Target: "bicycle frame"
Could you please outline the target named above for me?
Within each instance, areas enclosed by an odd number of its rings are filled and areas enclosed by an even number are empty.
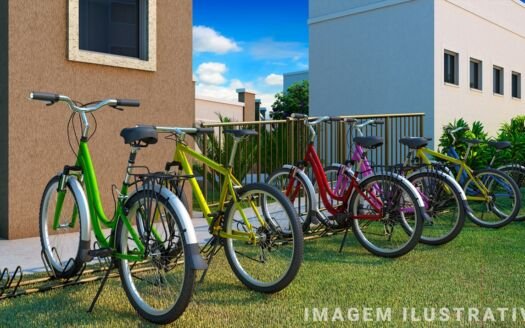
[[[460,182],[462,177],[465,173],[473,182],[478,189],[482,194],[482,196],[472,196],[466,195],[467,200],[488,201],[490,200],[489,191],[478,179],[474,177],[472,169],[466,165],[466,164],[463,160],[442,154],[428,148],[423,147],[416,151],[416,156],[425,164],[431,164],[431,162],[427,155],[429,155],[435,158],[441,159],[458,166],[459,168],[456,177],[456,181]]]
[[[128,192],[128,185],[123,183],[120,191],[120,195],[112,219],[108,219],[104,211],[100,196],[95,170],[92,161],[88,145],[86,140],[80,140],[75,166],[82,169],[81,174],[77,174],[77,176],[85,188],[91,220],[92,228],[100,248],[114,248],[114,238],[113,233],[108,241],[104,235],[103,228],[109,228],[114,230],[119,220],[123,221],[138,249],[138,254],[130,254],[126,255],[120,254],[115,254],[116,257],[135,261],[143,258],[139,255],[144,252],[144,246],[138,234],[123,211],[124,202]],[[60,215],[65,197],[65,190],[61,190],[58,195],[53,224],[54,229],[58,229]],[[78,217],[77,208],[74,208],[73,215],[70,226],[73,227]]]
[[[180,163],[184,172],[191,177],[188,180],[192,188],[196,200],[203,213],[203,215],[210,227],[214,224],[214,218],[201,189],[194,175],[193,170],[189,161],[188,156],[206,165],[225,178],[221,190],[219,201],[219,213],[224,211],[228,195],[230,195],[231,200],[239,211],[248,230],[252,231],[252,226],[238,201],[235,191],[235,188],[241,187],[241,184],[233,175],[231,167],[226,167],[197,152],[181,141],[177,141],[175,152],[173,157],[174,161]],[[248,232],[233,230],[231,234],[226,233],[219,225],[212,227],[212,234],[224,238],[229,238],[239,240],[252,241],[256,241],[257,238],[254,232]],[[250,205],[262,227],[268,225],[251,201]]]
[[[310,142],[307,147],[307,150],[304,159],[304,161],[312,166],[313,172],[319,187],[319,191],[323,204],[331,215],[342,214],[346,210],[344,206],[348,201],[353,192],[357,192],[366,199],[374,209],[375,213],[382,213],[382,207],[375,204],[382,204],[381,200],[373,194],[371,194],[371,198],[363,192],[360,188],[355,175],[351,180],[350,186],[345,191],[342,196],[336,194],[330,187],[323,167],[318,155],[315,150],[314,143]],[[352,217],[355,219],[361,219],[378,221],[382,218],[382,214],[376,215],[359,215],[359,214]],[[343,206],[335,207],[333,206],[327,196],[328,195],[333,199],[339,202],[343,202]],[[293,180],[290,178],[290,184],[293,184]]]

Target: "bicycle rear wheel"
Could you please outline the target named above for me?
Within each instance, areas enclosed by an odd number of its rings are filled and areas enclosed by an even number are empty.
[[[494,169],[485,169],[474,172],[474,177],[479,184],[483,184],[488,191],[490,199],[486,200],[473,199],[473,197],[483,197],[483,194],[475,182],[469,178],[463,186],[470,209],[470,217],[473,222],[481,227],[494,228],[500,228],[512,222],[519,212],[521,205],[521,197],[519,188],[512,178],[505,173]]]
[[[41,202],[39,217],[39,228],[41,245],[44,253],[54,274],[58,278],[70,278],[79,272],[83,263],[81,259],[81,232],[85,227],[82,226],[82,222],[87,222],[88,218],[84,218],[83,211],[79,211],[79,202],[86,198],[82,194],[81,190],[73,189],[69,180],[69,178],[63,191],[58,192],[59,176],[55,176],[50,180],[45,188]],[[54,227],[54,221],[55,215],[58,216],[58,226]]]
[[[521,199],[523,204],[525,197],[525,167],[518,165],[512,165],[499,168],[497,169],[509,175],[514,181],[517,185],[520,190]],[[525,207],[520,207],[519,213],[513,221],[525,221]]]
[[[459,234],[463,227],[465,222],[466,211],[461,194],[461,190],[456,189],[460,187],[451,181],[450,178],[443,173],[424,171],[409,176],[408,180],[415,186],[423,200],[428,218],[423,220],[423,230],[420,242],[431,245],[441,245],[447,243],[452,240]]]
[[[273,172],[269,177],[267,181],[267,184],[272,186],[283,193],[290,201],[298,215],[304,232],[309,230],[312,218],[310,217],[313,212],[312,206],[313,202],[312,198],[315,195],[311,195],[302,176],[297,174],[292,174],[292,170],[287,168],[282,168]]]
[[[354,234],[363,247],[375,255],[392,258],[404,255],[413,249],[420,239],[423,227],[423,211],[418,202],[418,197],[417,193],[406,179],[392,174],[376,175],[365,178],[360,184],[359,190],[354,191],[350,199],[348,208],[353,217],[352,226]],[[378,219],[355,219],[359,215],[365,215],[378,216]],[[404,227],[405,221],[410,223],[410,230]]]
[[[238,202],[230,204],[226,211],[223,230],[228,234],[250,233],[257,239],[253,240],[237,238],[225,238],[225,253],[228,261],[233,271],[239,280],[250,289],[261,292],[270,293],[278,292],[288,286],[298,273],[303,258],[303,235],[298,218],[289,200],[279,191],[273,187],[266,184],[253,183],[245,186],[238,191]]]
[[[182,315],[190,301],[195,281],[195,271],[191,265],[189,245],[183,232],[183,226],[176,212],[168,200],[160,193],[149,190],[140,190],[126,202],[127,216],[130,223],[136,222],[142,227],[139,233],[141,241],[145,248],[144,252],[139,252],[137,246],[123,220],[119,220],[116,231],[116,239],[117,249],[122,258],[118,262],[119,273],[122,281],[122,285],[131,304],[140,315],[147,320],[159,324],[166,324],[172,322]],[[144,258],[140,261],[128,260],[126,256],[141,254]]]

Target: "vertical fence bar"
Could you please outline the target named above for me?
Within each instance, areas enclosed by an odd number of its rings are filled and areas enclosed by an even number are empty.
[[[389,130],[390,121],[388,115],[384,120],[385,132],[385,155],[384,164],[386,165],[390,165],[390,162],[389,157],[391,144],[390,139],[390,128]]]

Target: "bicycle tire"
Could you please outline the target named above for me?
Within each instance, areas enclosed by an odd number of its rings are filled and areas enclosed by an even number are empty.
[[[472,200],[468,200],[469,196],[475,196],[480,194],[480,191],[477,191],[475,185],[470,177],[462,186],[465,192],[470,209],[469,214],[469,219],[479,226],[487,228],[500,228],[512,222],[519,212],[521,205],[521,198],[519,188],[512,178],[505,173],[498,170],[488,168],[490,169],[482,169],[474,172],[474,177],[480,181],[485,185],[490,184],[487,188],[490,192],[490,187],[494,186],[494,181],[504,183],[503,187],[512,193],[512,207],[509,213],[504,213],[497,209],[492,202],[490,203]],[[493,215],[489,217],[497,220],[492,221],[488,221],[484,218],[485,214],[483,213],[492,213]],[[489,211],[482,211],[480,215],[477,211],[478,207],[482,210],[485,206]],[[490,176],[494,177],[489,181],[483,182],[483,179],[488,180]],[[493,200],[498,198],[493,195]],[[484,178],[480,178],[480,176],[485,176]]]
[[[525,196],[525,167],[520,165],[510,165],[508,166],[501,167],[497,169],[507,174],[515,181],[518,186],[520,190],[521,198],[521,202],[523,203]],[[525,207],[521,207],[518,214],[515,218],[514,221],[520,222],[525,221]]]
[[[307,232],[312,221],[313,205],[314,201],[313,200],[314,195],[311,194],[306,186],[306,182],[301,175],[297,174],[292,178],[297,181],[292,181],[294,189],[299,186],[299,194],[304,194],[304,202],[300,201],[302,197],[293,197],[292,193],[287,196],[286,189],[289,183],[292,169],[288,168],[281,168],[272,172],[265,183],[279,189],[291,202],[300,220],[303,232]]]
[[[370,212],[372,205],[366,205],[366,200],[360,201],[360,194],[357,190],[353,192],[348,204],[348,208],[352,219],[352,229],[354,234],[361,245],[370,252],[377,256],[389,258],[394,258],[402,256],[406,254],[416,247],[421,237],[423,226],[423,209],[418,204],[418,194],[406,179],[394,174],[380,174],[367,177],[361,181],[359,187],[362,192],[369,193],[374,192],[377,196],[381,197],[382,204],[391,204],[392,208],[385,207],[381,209],[386,212],[379,221],[359,219],[354,218],[360,212]],[[399,219],[403,214],[401,210],[403,200],[408,202],[408,206],[414,207],[414,228],[411,229],[411,233],[404,228]],[[399,223],[401,232],[407,235],[406,241],[401,241],[399,246],[386,248],[386,246],[392,245],[393,228]],[[386,194],[385,190],[390,190],[389,194],[393,194],[399,196],[399,199],[394,202],[385,201]],[[385,241],[379,239],[385,237],[387,226],[392,231]],[[365,236],[365,230],[370,230],[370,237]],[[374,225],[375,229],[367,229],[375,222],[380,222]],[[380,184],[381,191],[377,190],[377,184]],[[398,191],[391,191],[396,187]],[[375,236],[377,240],[370,240]],[[379,233],[374,231],[378,229]],[[399,205],[399,209],[395,207]]]
[[[144,252],[147,256],[143,262],[132,262],[124,259],[116,260],[122,285],[129,300],[133,307],[144,319],[157,324],[167,324],[173,322],[181,316],[190,302],[195,283],[196,272],[191,265],[189,245],[183,232],[183,226],[179,217],[167,198],[159,192],[148,190],[140,190],[129,198],[125,205],[128,218],[133,222],[132,216],[137,215],[135,220],[144,220],[149,210],[138,210],[142,206],[150,201],[156,202],[155,214],[160,207],[159,202],[166,211],[160,216],[167,219],[167,227],[163,229],[166,236],[166,242],[160,242],[150,239],[145,235],[141,235],[141,239],[146,248]],[[128,254],[130,240],[126,226],[123,220],[119,220],[116,230],[116,242],[118,254]],[[159,291],[162,285],[174,286],[174,282],[180,282],[179,290],[174,292],[174,297],[169,296],[166,302],[167,306],[161,303],[160,297],[167,294]],[[148,272],[148,260],[156,273],[151,277],[145,276],[139,277],[134,275]],[[170,239],[175,232],[179,232],[177,243]],[[169,280],[166,274],[178,273],[178,277]],[[139,291],[143,285],[147,287],[143,292]],[[144,271],[134,272],[132,271],[142,269]],[[154,289],[150,294],[148,288]],[[155,308],[157,304],[162,309]],[[179,267],[177,272],[172,271]],[[168,231],[171,237],[167,236]],[[158,287],[156,291],[154,287]]]
[[[258,200],[263,215],[267,227],[257,226],[258,222],[255,215],[249,218],[253,231],[260,237],[257,245],[252,242],[229,238],[225,239],[224,245],[226,258],[235,275],[244,285],[253,290],[265,293],[275,293],[287,287],[293,280],[297,274],[302,263],[304,244],[302,230],[297,216],[290,202],[285,195],[270,185],[258,183],[244,185],[238,192],[239,203],[230,203],[227,208],[223,223],[223,229],[227,234],[231,234],[234,228],[238,231],[247,231],[246,224],[235,216],[239,208],[250,208],[254,200]],[[269,213],[270,204],[276,205],[278,202],[281,206],[276,213],[283,213],[285,218],[276,218],[275,214]],[[275,275],[270,270],[285,261],[283,272],[279,272]],[[266,258],[270,253],[275,256],[270,260]],[[255,251],[255,255],[247,255],[250,251]],[[276,253],[280,250],[284,250],[283,255]],[[287,254],[290,260],[283,259]],[[271,263],[271,267],[266,266],[267,262]],[[246,198],[247,204],[242,203]],[[274,203],[269,203],[273,199]],[[246,215],[246,211],[241,215]],[[256,263],[260,265],[250,265]]]
[[[78,203],[81,199],[85,199],[85,196],[80,194],[71,187],[69,179],[67,180],[65,188],[65,193],[62,210],[72,214],[73,208],[77,208],[78,216],[76,220],[77,225],[71,226],[72,222],[64,222],[65,214],[61,220],[60,227],[57,229],[61,232],[50,234],[49,230],[52,229],[53,216],[49,212],[52,200],[56,200],[58,193],[59,176],[55,176],[49,181],[44,190],[40,205],[39,218],[39,232],[42,249],[54,275],[58,278],[70,278],[78,273],[81,269],[84,262],[81,258],[81,232],[83,228],[82,223],[90,218],[81,218],[82,211],[78,211]],[[59,240],[65,245],[58,246]],[[55,213],[54,208],[51,213]]]
[[[422,171],[411,175],[407,178],[416,188],[421,195],[425,204],[425,209],[428,216],[432,221],[423,220],[423,230],[420,241],[425,244],[432,245],[443,245],[453,240],[461,231],[465,223],[466,213],[465,204],[457,185],[451,181],[449,176],[443,176],[447,173],[440,173],[433,171]],[[452,220],[448,219],[448,213],[454,209],[457,211],[455,215],[453,214]]]

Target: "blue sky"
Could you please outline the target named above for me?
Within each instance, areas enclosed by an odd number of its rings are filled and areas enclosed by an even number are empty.
[[[307,69],[308,65],[308,0],[276,0],[254,1],[224,0],[193,0],[194,45],[193,66],[194,78],[197,83],[197,94],[200,95],[231,100],[236,99],[235,89],[242,87],[257,93],[257,97],[262,99],[264,106],[271,106],[274,94],[282,90],[282,73]]]

